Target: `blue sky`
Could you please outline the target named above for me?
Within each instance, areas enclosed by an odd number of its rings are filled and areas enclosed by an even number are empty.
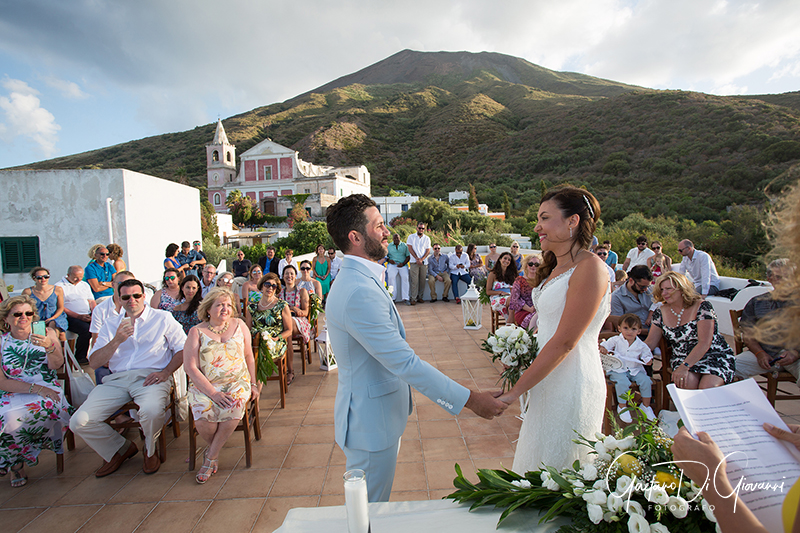
[[[716,94],[765,94],[800,90],[800,3],[796,0],[735,1],[673,0],[507,0],[503,2],[416,0],[394,3],[359,0],[285,2],[238,0],[142,0],[134,2],[119,0],[0,0],[0,169],[85,151],[162,133],[185,130],[264,105],[282,101],[370,65],[406,48],[424,51],[488,51],[517,56],[550,69],[573,71],[652,88],[693,90]]]

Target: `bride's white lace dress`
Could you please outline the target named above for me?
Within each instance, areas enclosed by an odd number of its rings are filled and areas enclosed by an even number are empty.
[[[590,438],[601,429],[606,397],[606,384],[598,349],[598,335],[603,324],[610,311],[610,291],[607,290],[599,308],[592,321],[573,351],[546,377],[530,390],[528,409],[521,427],[512,469],[519,474],[538,469],[543,465],[552,466],[559,470],[569,467],[577,459],[583,461],[588,458],[589,448],[571,442],[577,436],[575,431]],[[538,313],[538,343],[541,350],[555,333],[562,319],[570,277],[574,271],[574,267],[534,289],[532,295],[534,305]],[[563,317],[568,323],[570,317]]]

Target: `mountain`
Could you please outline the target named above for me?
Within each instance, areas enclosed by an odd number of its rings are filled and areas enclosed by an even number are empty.
[[[750,97],[723,97],[680,91],[658,91],[572,73],[550,71],[519,58],[493,53],[403,51],[378,63],[286,101],[265,106],[224,120],[225,131],[239,154],[266,138],[298,150],[303,159],[319,164],[339,165],[366,164],[372,173],[374,194],[386,193],[391,188],[438,197],[474,182],[481,201],[499,209],[506,193],[519,210],[536,201],[542,186],[565,182],[585,186],[600,198],[606,222],[640,211],[648,215],[676,215],[698,220],[717,219],[731,203],[764,203],[763,188],[800,159],[800,96],[796,93]],[[213,123],[184,132],[155,136],[94,151],[31,164],[27,168],[123,167],[203,187],[205,183],[205,144],[213,138]]]

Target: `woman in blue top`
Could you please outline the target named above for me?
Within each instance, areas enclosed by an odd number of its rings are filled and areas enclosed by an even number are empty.
[[[66,315],[64,312],[64,294],[62,288],[54,285],[49,284],[50,273],[48,269],[44,267],[35,267],[29,274],[35,283],[34,287],[24,289],[21,294],[32,297],[36,305],[37,313],[41,320],[45,321],[47,326],[61,332],[61,336],[68,329],[68,325]]]
[[[89,257],[93,258],[84,270],[84,280],[90,285],[95,300],[104,299],[113,295],[113,290],[112,281],[116,271],[112,263],[109,259],[109,251],[103,244],[97,244],[92,247],[89,252]]]

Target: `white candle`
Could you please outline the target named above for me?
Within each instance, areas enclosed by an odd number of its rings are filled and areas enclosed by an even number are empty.
[[[366,479],[364,471],[359,469],[348,470],[344,475],[344,480],[345,502],[347,516],[348,528],[349,533],[367,533],[369,528],[368,501],[368,495]]]

